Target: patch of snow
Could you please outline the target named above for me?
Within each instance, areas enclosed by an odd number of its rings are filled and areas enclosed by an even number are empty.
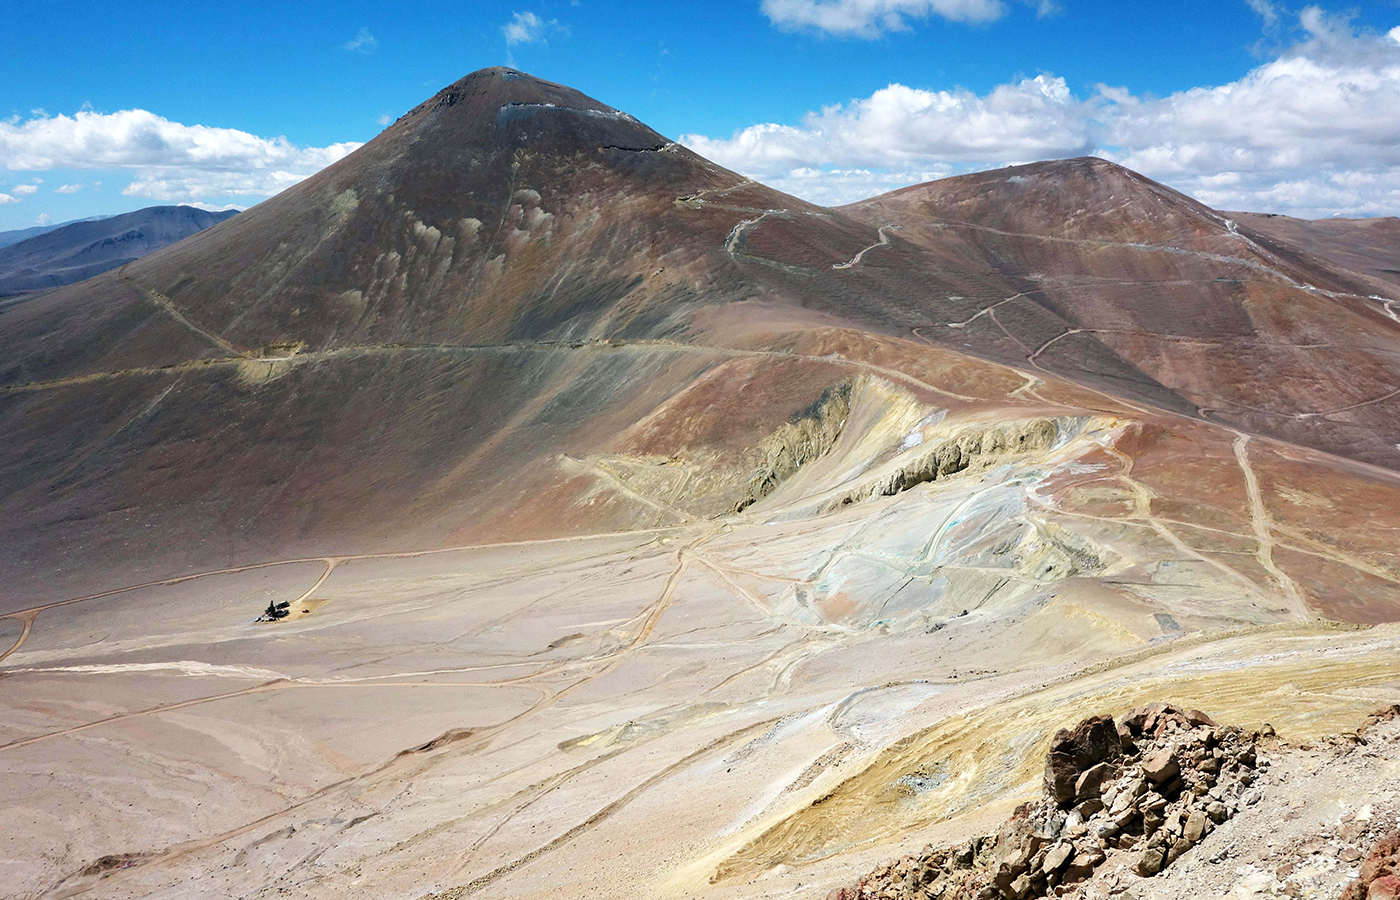
[[[598,110],[569,107],[562,107],[552,103],[534,103],[512,102],[504,105],[501,109],[549,109],[575,113],[592,117],[619,121],[636,122],[635,118],[627,113],[616,110]]]

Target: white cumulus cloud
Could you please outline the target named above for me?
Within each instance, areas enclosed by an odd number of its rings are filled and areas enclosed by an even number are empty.
[[[751,126],[726,139],[715,140],[701,135],[684,135],[681,141],[698,152],[739,170],[771,172],[775,167],[885,167],[928,160],[942,162],[980,162],[989,159],[1033,159],[1087,152],[1094,145],[1083,103],[1073,97],[1064,79],[1042,75],[998,87],[982,97],[966,90],[932,91],[892,84],[867,98],[831,106],[807,115],[800,127],[766,124]]]
[[[1046,74],[998,86],[983,95],[964,90],[926,90],[893,83],[869,96],[808,113],[798,126],[768,123],[745,127],[727,138],[683,134],[681,142],[724,165],[818,203],[848,202],[919,180],[925,172],[950,173],[1090,153],[1108,157],[1190,193],[1214,206],[1312,215],[1400,213],[1400,42],[1395,34],[1358,33],[1347,21],[1310,6],[1297,15],[1305,38],[1233,82],[1181,91],[1161,98],[1139,97],[1123,89],[1100,86],[1078,97],[1063,79]]]
[[[219,212],[231,210],[243,211],[248,207],[234,204],[222,204],[224,205],[211,204],[198,201],[188,201],[178,205],[191,207],[210,212]]]
[[[0,192],[0,205],[19,202],[17,198],[8,193]]]
[[[512,46],[537,42],[543,38],[554,22],[544,20],[534,12],[514,12],[512,19],[502,26],[501,30],[507,46]]]
[[[1106,108],[1104,141],[1117,161],[1183,188],[1213,206],[1232,208],[1248,206],[1310,215],[1400,213],[1400,43],[1378,35],[1355,33],[1346,22],[1309,6],[1298,16],[1307,38],[1238,80],[1224,85],[1191,89],[1150,101],[1126,97]]]
[[[12,191],[15,195],[26,196],[34,195],[38,191],[38,187],[34,184],[21,184],[14,187]]]
[[[366,28],[362,27],[353,38],[342,45],[342,49],[367,55],[374,52],[378,45],[378,39]]]
[[[166,201],[195,200],[211,196],[238,195],[265,197],[280,191],[345,156],[361,145],[355,142],[336,143],[325,147],[298,147],[284,137],[266,138],[235,129],[177,123],[145,110],[133,109],[110,113],[81,111],[74,115],[35,116],[27,120],[0,121],[0,165],[11,170],[86,169],[134,169],[135,179],[122,193]]]
[[[773,25],[786,30],[809,30],[840,36],[875,38],[885,33],[908,30],[910,20],[938,17],[955,22],[984,23],[1003,18],[1008,12],[1007,3],[1002,0],[763,0],[761,10]],[[1055,0],[1036,0],[1035,4],[1042,15],[1056,10]]]
[[[76,193],[82,189],[82,184],[64,184],[55,189],[55,192],[61,194],[71,194]]]

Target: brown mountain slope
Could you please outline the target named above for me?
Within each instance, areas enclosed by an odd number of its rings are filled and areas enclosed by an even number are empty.
[[[1362,219],[1344,219],[1306,220],[1275,214],[1246,213],[1226,213],[1257,232],[1302,252],[1313,255],[1333,265],[1379,281],[1378,286],[1383,292],[1400,283],[1400,219],[1389,217]]]
[[[6,571],[24,593],[90,583],[93,559],[150,575],[283,553],[410,546],[632,527],[655,512],[613,492],[592,503],[598,482],[558,461],[615,447],[617,434],[681,396],[727,382],[698,414],[715,418],[700,445],[650,440],[646,454],[690,453],[714,465],[709,513],[733,503],[763,435],[839,379],[873,364],[802,361],[857,340],[858,356],[906,358],[945,374],[928,384],[943,402],[980,404],[1029,379],[1056,376],[1092,387],[1106,407],[1192,413],[1384,466],[1396,463],[1390,358],[1399,333],[1346,273],[1269,249],[1201,205],[1107,162],[1080,159],[947,180],[829,211],[728,173],[579,92],[501,68],[474,73],[415,108],[358,153],[243,215],[121,270],[31,301],[0,317],[4,380]],[[973,361],[973,356],[1023,368],[1024,377]],[[742,384],[714,373],[747,366]]]
[[[1347,273],[1265,246],[1202,205],[1107,162],[1077,159],[936,182],[837,210],[822,210],[725,172],[624,115],[574,91],[507,70],[483,70],[438,93],[353,156],[236,219],[111,274],[23,305],[0,319],[9,442],[3,470],[13,569],[79,546],[161,570],[163,556],[227,562],[291,548],[366,547],[628,527],[637,512],[622,501],[579,508],[579,476],[560,470],[558,455],[586,455],[736,354],[822,346],[830,329],[849,329],[906,349],[921,342],[1070,379],[1141,405],[1208,417],[1386,466],[1396,461],[1390,356],[1399,346],[1395,326]],[[755,371],[763,389],[742,392],[747,417],[720,416],[715,446],[729,446],[730,485],[749,464],[738,451],[825,390],[836,369],[788,364]],[[691,447],[649,447],[666,457]]]
[[[1004,271],[1021,273],[1021,293],[995,306],[986,303],[960,318],[960,332],[978,331],[1004,340],[1004,360],[1082,380],[1092,349],[1103,346],[1195,407],[1203,417],[1393,468],[1397,464],[1394,404],[1399,383],[1393,366],[1400,333],[1369,280],[1251,231],[1200,204],[1126,170],[1099,160],[1070,160],[972,175],[906,189],[853,206],[878,220],[904,223],[900,238],[929,246],[972,245]]]

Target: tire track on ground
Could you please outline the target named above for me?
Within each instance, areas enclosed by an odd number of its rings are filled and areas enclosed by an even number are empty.
[[[117,270],[119,277],[126,283],[135,288],[148,300],[184,327],[210,341],[230,355],[241,358],[248,358],[248,354],[239,350],[221,336],[199,326],[190,321],[175,305],[169,298],[158,292],[143,286],[126,274],[126,265]]]
[[[1251,520],[1257,545],[1257,558],[1261,566],[1274,578],[1283,594],[1291,603],[1293,613],[1306,619],[1308,615],[1305,597],[1291,577],[1278,567],[1273,557],[1275,542],[1270,526],[1271,520],[1264,502],[1256,473],[1250,461],[1248,448],[1249,436],[1240,432],[1233,444],[1234,454],[1243,475],[1251,514]]]
[[[609,818],[643,793],[687,767],[704,756],[741,739],[756,731],[770,727],[778,721],[777,717],[755,723],[716,739],[649,777],[584,820],[538,848],[467,883],[440,892],[423,895],[419,900],[457,900],[470,895],[565,844]]]

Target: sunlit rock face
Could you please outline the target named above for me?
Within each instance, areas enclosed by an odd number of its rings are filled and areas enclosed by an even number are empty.
[[[596,100],[508,69],[475,72],[414,109],[355,154],[263,205],[113,273],[23,301],[0,314],[1,642],[0,751],[9,853],[2,880],[18,896],[544,896],[760,897],[833,887],[936,836],[972,835],[1038,789],[1049,734],[1084,717],[1162,699],[1303,737],[1342,729],[1396,689],[1399,332],[1385,254],[1337,226],[1325,234],[1218,213],[1103,160],[1068,160],[949,179],[837,209],[818,208],[723,170]]]

